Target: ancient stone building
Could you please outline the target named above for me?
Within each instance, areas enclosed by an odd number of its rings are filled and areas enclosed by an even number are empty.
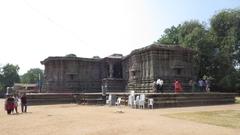
[[[45,64],[45,74],[43,88],[44,92],[101,92],[103,88],[108,92],[126,92],[130,90],[134,90],[137,92],[154,92],[152,88],[153,83],[152,82],[159,78],[164,80],[164,91],[169,92],[173,91],[173,83],[176,78],[181,81],[185,90],[188,90],[188,83],[190,79],[195,79],[195,77],[192,65],[192,60],[193,51],[179,46],[169,46],[157,44],[155,44],[135,50],[125,57],[119,54],[114,54],[108,57],[102,58],[102,59],[97,57],[91,58],[69,57],[49,57],[40,63]]]

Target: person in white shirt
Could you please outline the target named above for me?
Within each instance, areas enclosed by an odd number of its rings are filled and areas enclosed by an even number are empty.
[[[164,84],[163,80],[159,79],[157,79],[157,91],[163,93],[163,82]]]

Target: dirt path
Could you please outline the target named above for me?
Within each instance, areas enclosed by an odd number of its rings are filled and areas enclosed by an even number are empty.
[[[240,110],[240,104],[234,105],[215,106],[197,107],[174,108],[158,109],[151,110],[145,109],[146,110],[133,109],[126,107],[116,108],[118,107],[98,106],[87,106],[70,104],[63,105],[55,105],[33,106],[29,107],[29,112],[27,113],[8,116],[4,110],[0,111],[0,135],[16,135],[20,134],[27,135],[235,135],[240,134],[240,129],[235,129],[205,124],[165,117],[164,114],[183,112],[208,111],[219,110]],[[0,108],[3,108],[3,100],[0,100]],[[124,113],[117,113],[121,111]]]

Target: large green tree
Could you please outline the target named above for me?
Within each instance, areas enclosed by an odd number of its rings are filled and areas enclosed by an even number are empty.
[[[6,87],[11,87],[15,84],[13,83],[17,83],[20,82],[20,78],[18,73],[19,69],[20,69],[18,65],[8,64],[7,64],[1,68],[0,73],[0,88],[3,93],[6,89]]]
[[[204,75],[208,75],[209,77],[213,66],[212,63],[212,59],[211,59],[214,54],[214,45],[209,37],[210,37],[209,33],[205,25],[196,20],[190,20],[192,21],[187,21],[183,23],[178,25],[177,27],[173,26],[169,29],[169,28],[164,31],[164,35],[156,42],[158,42],[162,44],[170,44],[175,45],[176,43],[182,45],[180,46],[191,48],[196,52],[194,56],[194,69],[196,69],[198,77],[199,76],[200,77]]]
[[[168,28],[164,30],[164,34],[162,36],[157,42],[162,44],[171,45],[175,45],[179,44],[179,34],[181,25],[177,26],[178,27],[173,26],[170,28]]]
[[[24,83],[39,83],[39,81],[41,81],[43,77],[43,70],[42,70],[38,68],[33,68],[29,70],[28,69],[27,73],[23,74],[21,77],[21,82]]]
[[[210,32],[211,32],[213,36],[212,40],[214,41],[218,50],[218,54],[216,55],[216,59],[218,59],[218,68],[214,71],[216,71],[217,80],[219,86],[220,85],[226,89],[228,88],[233,89],[238,89],[240,84],[239,75],[239,70],[235,69],[239,66],[240,60],[240,9],[229,9],[227,10],[223,10],[212,17],[210,21]]]
[[[229,9],[227,10],[223,10],[219,12],[210,19],[210,24],[207,28],[205,23],[200,23],[196,20],[188,21],[178,25],[177,27],[173,26],[171,28],[167,28],[161,38],[156,42],[163,44],[173,44],[171,45],[179,44],[184,47],[191,48],[196,51],[194,58],[194,63],[197,74],[199,78],[205,75],[210,76],[215,79],[214,82],[216,89],[235,90],[240,89],[240,73],[239,69],[240,57],[240,9]]]

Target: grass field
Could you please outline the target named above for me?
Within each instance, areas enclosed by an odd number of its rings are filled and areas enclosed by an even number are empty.
[[[224,110],[222,111],[207,111],[197,112],[185,113],[167,114],[166,116],[173,118],[183,119],[198,122],[205,123],[214,125],[227,127],[234,128],[240,128],[240,110]]]

